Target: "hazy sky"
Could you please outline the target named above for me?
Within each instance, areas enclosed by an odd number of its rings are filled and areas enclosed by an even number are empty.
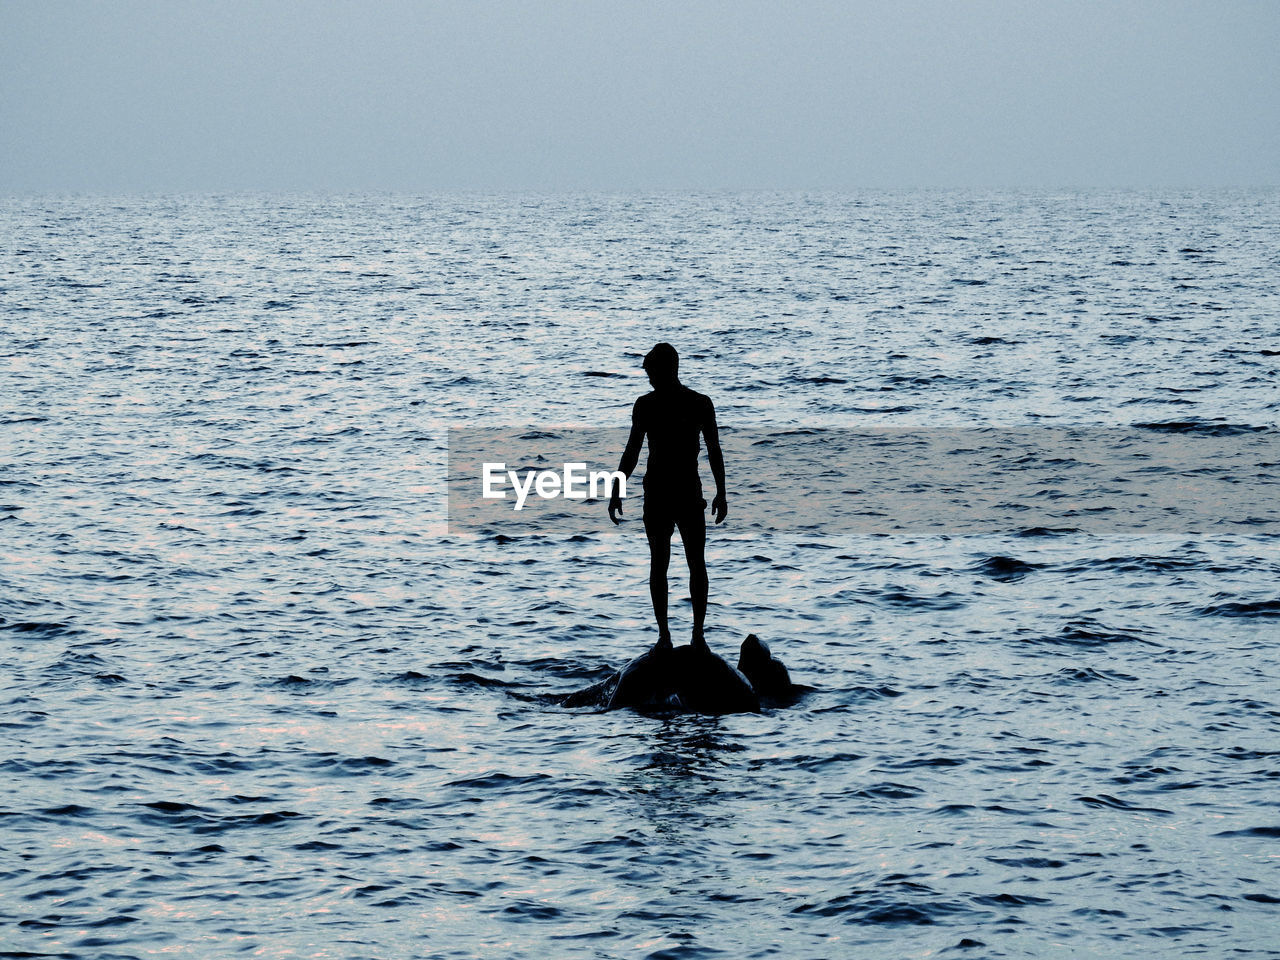
[[[417,2],[291,0],[246,2],[0,0],[0,193],[39,191],[580,189],[591,190],[714,188],[848,189],[890,186],[1280,186],[1280,3],[1273,0],[946,0],[733,2],[569,0]]]

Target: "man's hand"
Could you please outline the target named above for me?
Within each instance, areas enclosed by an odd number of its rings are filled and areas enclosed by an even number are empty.
[[[714,520],[716,524],[720,524],[725,518],[727,514],[727,501],[725,493],[718,493],[713,500],[711,506],[714,513]]]
[[[608,513],[610,518],[616,526],[620,523],[619,517],[623,511],[621,498],[616,491],[611,498],[608,507]]]

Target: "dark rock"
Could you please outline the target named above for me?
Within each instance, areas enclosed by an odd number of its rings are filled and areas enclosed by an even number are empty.
[[[750,634],[741,645],[738,670],[748,678],[758,696],[765,697],[774,697],[785,696],[791,693],[793,686],[788,672],[784,664],[773,656],[768,646],[754,634]]]
[[[651,650],[628,663],[620,672],[617,686],[608,702],[608,709],[627,708],[660,710],[683,710],[711,714],[759,711],[759,699],[747,678],[720,657],[706,649],[687,645],[660,652]]]
[[[542,699],[568,708],[592,707],[611,710],[625,707],[645,711],[689,711],[710,714],[759,711],[763,699],[769,706],[790,705],[812,688],[792,684],[787,669],[753,633],[742,643],[738,669],[707,649],[684,646],[646,652],[609,677],[582,690]]]

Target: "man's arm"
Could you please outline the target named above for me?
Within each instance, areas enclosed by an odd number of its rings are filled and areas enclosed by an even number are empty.
[[[618,469],[625,477],[629,478],[637,466],[645,432],[638,415],[639,405],[638,399],[632,411],[632,422],[630,434],[619,464]],[[615,485],[608,507],[608,515],[615,525],[620,523],[617,515],[622,515],[622,500]]]
[[[707,416],[703,428],[703,432],[709,463],[716,486],[716,494],[712,502],[715,523],[720,524],[727,514],[726,482],[722,451],[719,440],[717,423],[713,403],[707,398]]]

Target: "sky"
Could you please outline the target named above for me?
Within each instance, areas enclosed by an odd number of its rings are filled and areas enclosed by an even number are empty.
[[[845,190],[888,188],[1178,188],[1280,186],[1280,3],[1273,0],[790,0],[618,0],[493,0],[334,2],[323,0],[112,0],[0,0],[0,194],[210,191],[432,191]]]

